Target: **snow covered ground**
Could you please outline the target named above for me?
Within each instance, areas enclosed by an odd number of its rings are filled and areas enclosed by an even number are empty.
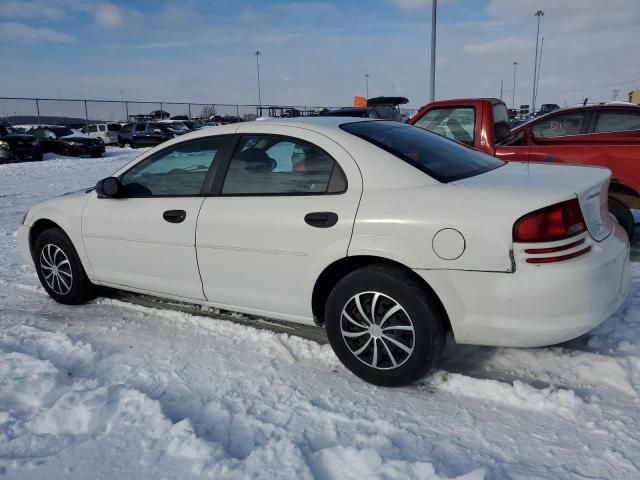
[[[93,184],[140,152],[109,148],[105,159],[64,159],[47,156],[48,162],[0,165],[0,456],[0,478],[37,479],[188,478],[387,479],[638,479],[640,474],[640,263],[633,264],[630,296],[620,311],[589,335],[562,346],[536,349],[504,349],[449,345],[440,369],[415,386],[389,390],[365,384],[343,369],[327,345],[204,317],[143,307],[103,298],[79,307],[57,305],[45,295],[33,270],[18,256],[15,229],[27,207],[43,199]]]

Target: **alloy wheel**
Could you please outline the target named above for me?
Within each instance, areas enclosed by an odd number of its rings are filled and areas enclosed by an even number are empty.
[[[65,295],[69,293],[73,284],[73,275],[68,257],[61,248],[53,244],[48,243],[41,249],[39,261],[41,272],[46,283],[54,292],[60,295]]]
[[[397,301],[385,294],[373,291],[357,293],[347,301],[342,311],[340,321],[340,327],[343,340],[353,355],[368,366],[376,369],[385,370],[394,369],[404,364],[412,355],[415,345],[415,331],[413,323],[407,312]]]

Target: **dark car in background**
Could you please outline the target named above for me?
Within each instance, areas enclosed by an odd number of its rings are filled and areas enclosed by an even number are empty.
[[[345,107],[337,109],[321,111],[318,115],[325,116],[360,117],[365,118],[391,120],[403,122],[404,120],[398,108],[399,105],[408,103],[407,97],[376,97],[368,99],[366,107]]]
[[[0,164],[5,163],[11,163],[25,161],[41,161],[43,156],[38,140],[32,135],[22,133],[8,124],[0,124]]]
[[[124,125],[118,134],[118,145],[122,147],[129,147],[134,148],[155,146],[165,141],[187,132],[171,128],[170,124],[155,122],[148,122],[131,123]]]
[[[105,146],[103,141],[99,138],[92,138],[75,133],[73,130],[65,126],[58,126],[48,125],[46,126],[41,126],[31,129],[27,133],[34,136],[39,141],[43,152],[49,152],[65,156],[90,156],[96,158],[100,157],[105,151]]]

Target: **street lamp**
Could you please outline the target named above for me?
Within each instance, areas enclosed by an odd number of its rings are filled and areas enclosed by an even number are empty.
[[[260,73],[259,56],[263,55],[262,54],[258,49],[254,54],[256,57],[257,75],[258,95],[259,106],[261,107],[261,96],[260,77]]]
[[[538,48],[539,44],[540,24],[541,18],[545,14],[543,10],[539,10],[534,14],[537,18],[537,25],[536,48],[534,66],[533,86],[532,107],[532,113],[536,114],[535,113],[536,91],[537,76],[538,60]]]
[[[515,60],[513,63],[513,79],[512,100],[512,105],[515,110],[516,107],[515,99],[516,83],[516,72],[518,64]]]
[[[437,4],[437,0],[432,0],[431,44],[430,72],[430,102],[435,102],[435,71],[436,49],[436,22]]]
[[[368,100],[369,96],[369,79],[370,75],[367,73],[366,75],[365,73],[366,85],[366,97]]]

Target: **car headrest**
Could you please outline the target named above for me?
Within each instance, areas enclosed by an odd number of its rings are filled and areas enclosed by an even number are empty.
[[[244,167],[247,170],[254,171],[271,172],[275,166],[275,162],[272,158],[268,156],[264,150],[256,148],[250,148],[239,153],[235,158],[245,164]]]

